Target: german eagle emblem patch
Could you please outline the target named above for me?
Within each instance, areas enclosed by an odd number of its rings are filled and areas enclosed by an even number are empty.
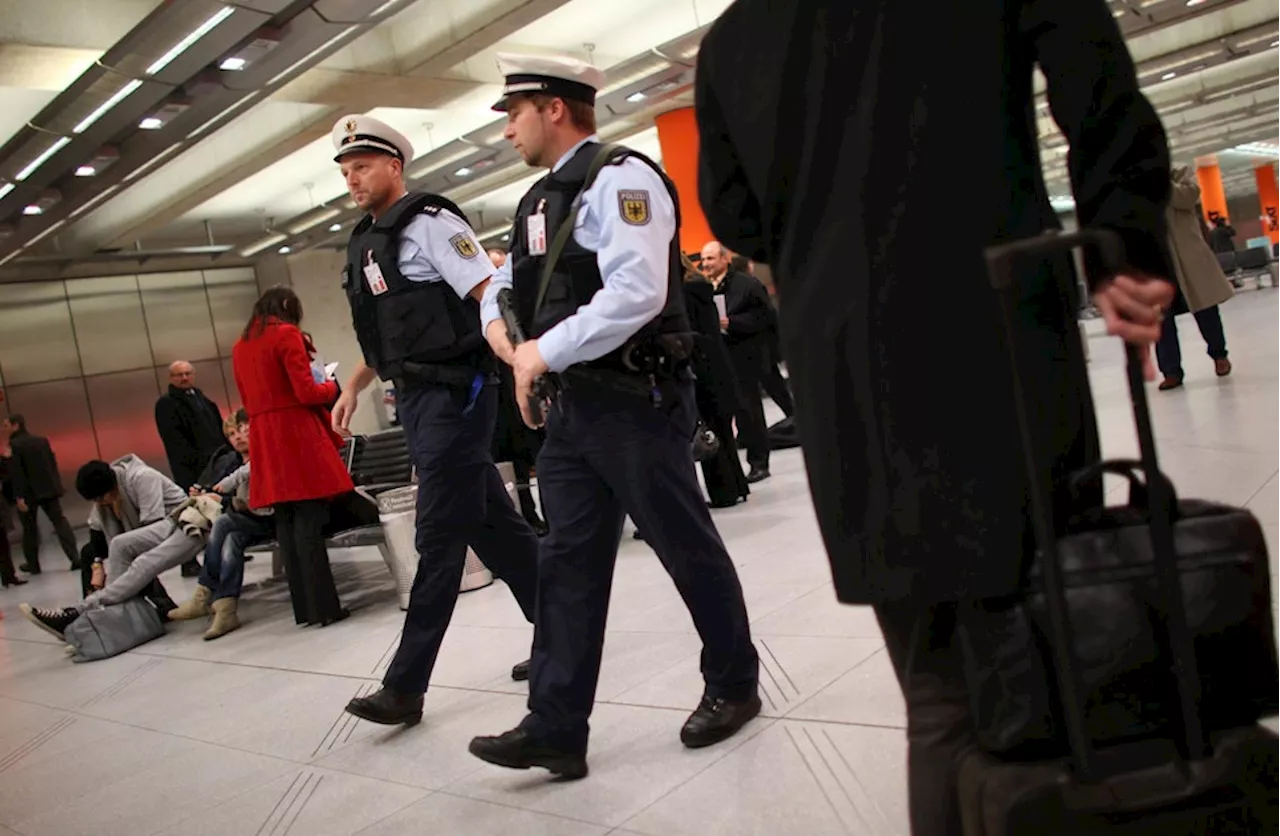
[[[465,259],[470,259],[476,257],[479,251],[471,237],[465,233],[459,233],[449,238],[449,243],[458,254]]]
[[[647,224],[651,218],[649,193],[645,190],[619,190],[618,199],[621,218],[630,225],[641,226]]]

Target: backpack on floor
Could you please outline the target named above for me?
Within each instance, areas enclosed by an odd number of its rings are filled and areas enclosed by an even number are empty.
[[[75,650],[72,660],[78,663],[109,658],[146,643],[164,634],[164,624],[155,607],[145,597],[137,596],[125,602],[87,611],[66,628],[64,634],[65,642]]]

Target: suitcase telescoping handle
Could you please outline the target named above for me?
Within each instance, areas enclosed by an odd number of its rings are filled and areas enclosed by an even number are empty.
[[[1016,339],[1015,271],[1035,260],[1089,246],[1096,248],[1108,273],[1117,273],[1126,265],[1123,241],[1115,232],[1103,229],[1085,229],[1072,233],[1053,232],[987,248],[985,254],[990,280],[999,297],[1012,368],[1017,416],[1028,472],[1033,522],[1050,621],[1051,643],[1069,740],[1078,777],[1084,782],[1099,779],[1092,744],[1087,734],[1081,681],[1073,655],[1068,610],[1058,551],[1052,506],[1054,493],[1049,469],[1037,460]],[[1179,698],[1184,755],[1194,761],[1206,756],[1207,748],[1199,712],[1200,682],[1176,562],[1173,532],[1171,483],[1160,474],[1142,370],[1143,349],[1126,344],[1127,373],[1148,503],[1148,526],[1151,538],[1157,590]]]

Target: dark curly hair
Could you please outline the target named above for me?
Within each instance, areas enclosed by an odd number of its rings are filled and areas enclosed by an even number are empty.
[[[108,463],[98,460],[94,460],[85,464],[79,471],[76,478],[76,490],[86,501],[97,501],[101,499],[117,487],[118,481],[114,471]]]

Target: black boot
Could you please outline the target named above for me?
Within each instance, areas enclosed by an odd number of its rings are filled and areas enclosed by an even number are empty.
[[[527,769],[535,766],[543,768],[566,780],[577,780],[585,777],[588,773],[585,753],[562,750],[537,742],[525,729],[517,728],[495,737],[475,737],[470,743],[469,750],[473,755],[491,764],[516,769]]]
[[[754,695],[747,701],[733,702],[720,698],[714,698],[704,695],[698,707],[687,720],[681,730],[681,739],[686,748],[701,748],[715,744],[731,737],[760,712],[762,705],[758,695]]]
[[[355,716],[376,724],[415,726],[422,720],[423,694],[405,694],[383,687],[371,695],[353,699],[348,704],[345,710]]]
[[[185,578],[194,577],[198,577],[201,572],[201,566],[196,558],[193,558],[183,565],[181,571],[181,576]]]
[[[526,660],[513,666],[511,673],[511,677],[513,681],[527,681],[530,676],[530,660]]]

